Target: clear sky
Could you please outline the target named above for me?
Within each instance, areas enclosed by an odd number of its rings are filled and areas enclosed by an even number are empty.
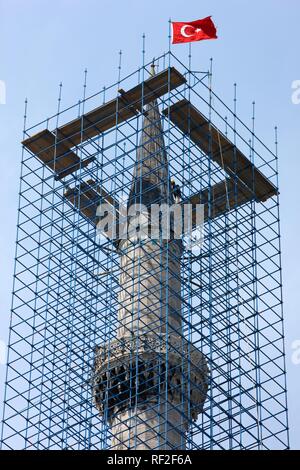
[[[6,104],[0,104],[0,197],[1,219],[0,244],[1,253],[0,276],[0,300],[1,312],[0,335],[0,363],[1,401],[3,392],[4,369],[2,349],[7,339],[11,295],[21,150],[22,126],[24,110],[24,98],[28,96],[28,124],[34,124],[56,111],[59,82],[63,82],[62,107],[75,103],[82,95],[84,68],[88,69],[87,93],[90,94],[117,80],[118,52],[123,51],[122,75],[135,69],[141,63],[142,33],[146,34],[146,60],[163,53],[168,47],[168,20],[189,21],[212,15],[218,29],[219,40],[193,44],[192,66],[197,70],[207,70],[210,56],[214,58],[214,89],[228,104],[232,103],[234,81],[238,83],[238,110],[241,118],[251,124],[251,101],[256,100],[256,133],[273,149],[274,125],[279,125],[279,141],[282,245],[287,365],[288,369],[289,411],[292,447],[300,450],[300,355],[293,348],[300,346],[299,296],[300,292],[299,236],[300,146],[300,105],[292,103],[292,82],[300,79],[299,41],[300,0],[150,0],[0,0],[0,103],[4,102],[4,88],[6,88]],[[188,45],[173,46],[177,56],[187,58]]]

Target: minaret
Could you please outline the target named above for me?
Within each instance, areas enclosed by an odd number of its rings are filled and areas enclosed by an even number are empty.
[[[150,230],[150,214],[152,204],[174,205],[174,200],[171,189],[168,160],[165,148],[158,104],[156,100],[145,107],[142,133],[137,155],[131,190],[128,199],[128,230],[126,238],[119,241],[120,263],[121,267],[117,338],[108,344],[96,348],[94,398],[101,415],[110,424],[112,437],[111,449],[186,449],[185,434],[191,421],[201,412],[206,395],[208,371],[205,358],[183,335],[183,320],[181,314],[181,290],[180,267],[182,251],[182,241],[174,239],[173,223],[171,222],[169,236],[165,239],[159,229],[159,236],[153,239]],[[137,222],[137,210],[140,214]]]

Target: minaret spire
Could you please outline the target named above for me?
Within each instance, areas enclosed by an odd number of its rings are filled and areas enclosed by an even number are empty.
[[[205,396],[207,368],[202,354],[190,343],[183,339],[183,324],[181,310],[181,292],[180,261],[182,253],[182,242],[171,237],[164,239],[161,234],[153,240],[149,231],[140,238],[134,230],[128,230],[126,238],[119,241],[120,257],[120,290],[118,298],[118,325],[116,339],[98,350],[95,368],[97,372],[96,402],[100,411],[111,424],[112,449],[185,449],[188,420],[197,416],[201,410]],[[174,203],[169,176],[169,166],[158,103],[156,99],[145,106],[139,145],[137,149],[136,160],[128,202],[128,209],[142,203],[147,227],[152,204],[166,204],[170,206]],[[154,60],[150,68],[150,75],[156,74]],[[188,387],[189,377],[193,377],[192,385]],[[136,217],[128,215],[129,222]],[[190,357],[189,364],[185,358]]]
[[[154,203],[158,204],[167,203],[171,205],[174,201],[171,190],[169,174],[169,165],[163,135],[163,131],[159,107],[156,99],[145,106],[145,110],[144,114],[139,146],[137,150],[136,162],[133,177],[132,186],[128,201],[128,205],[135,203],[143,204],[147,207]],[[153,60],[150,69],[150,74],[155,76],[155,65]]]

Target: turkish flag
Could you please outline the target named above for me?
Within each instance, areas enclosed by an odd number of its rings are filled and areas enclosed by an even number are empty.
[[[217,37],[216,33],[217,33],[216,27],[211,19],[211,15],[209,17],[191,22],[172,22],[172,29],[173,33],[172,38],[172,44],[181,43],[191,42],[198,41],[208,39],[216,39]]]

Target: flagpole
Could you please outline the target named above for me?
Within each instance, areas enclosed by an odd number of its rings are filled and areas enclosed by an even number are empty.
[[[169,18],[169,25],[168,40],[168,50],[170,54],[171,51],[171,36],[172,38],[171,31],[172,25],[171,18]]]
[[[189,48],[188,46],[188,63],[189,71],[191,71],[191,57],[192,57],[191,53],[192,49],[192,45],[190,41],[188,44]]]

